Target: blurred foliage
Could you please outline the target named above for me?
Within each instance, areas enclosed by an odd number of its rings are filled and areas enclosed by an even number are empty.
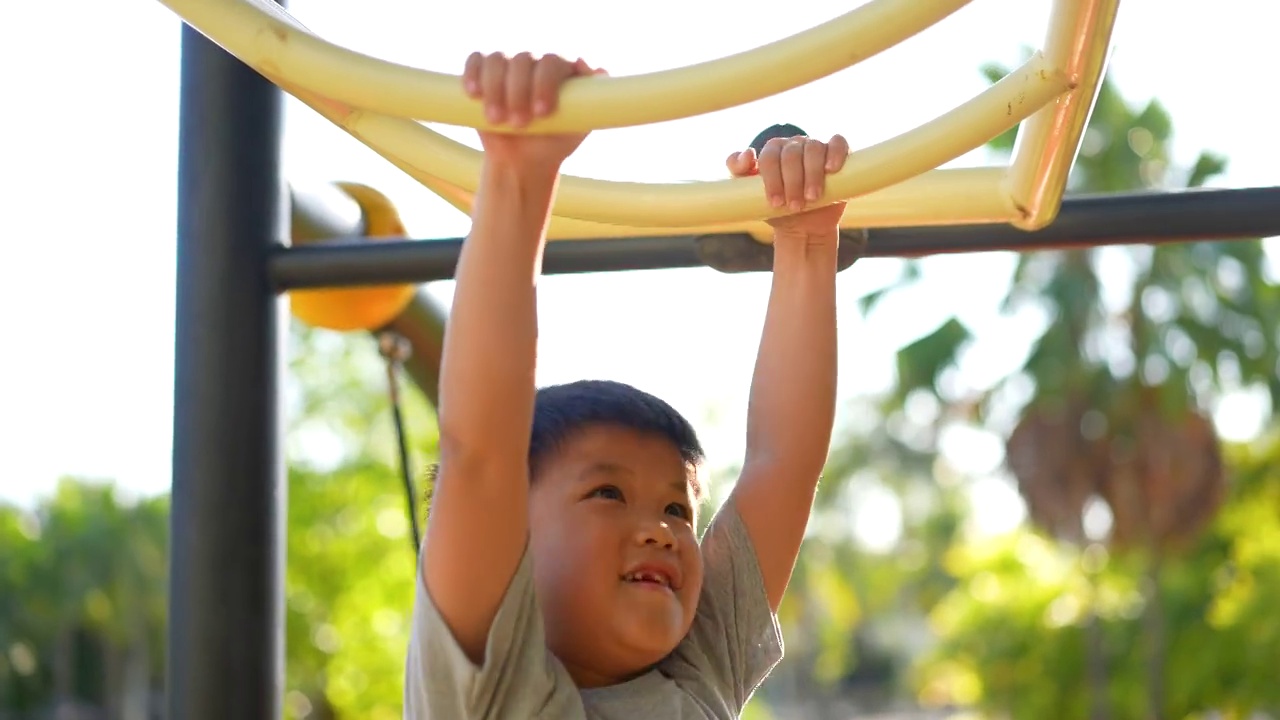
[[[122,499],[108,483],[61,481],[54,495],[32,511],[0,505],[0,660],[0,709],[31,714],[54,699],[91,701],[123,707],[146,707],[160,680],[164,657],[165,575],[167,526],[167,498]]]
[[[287,572],[287,641],[288,707],[296,717],[320,707],[322,716],[399,719],[404,653],[414,589],[414,563],[404,498],[397,473],[384,465],[351,463],[331,472],[295,471],[291,474],[289,561]]]
[[[958,585],[935,607],[929,617],[940,640],[917,669],[921,699],[929,704],[976,706],[996,717],[1081,718],[1090,716],[1088,661],[1091,623],[1097,624],[1104,682],[1103,714],[1115,718],[1192,717],[1218,710],[1226,717],[1250,717],[1254,712],[1280,713],[1280,687],[1274,669],[1280,666],[1280,503],[1280,437],[1261,445],[1235,449],[1232,465],[1236,470],[1230,499],[1192,549],[1165,562],[1157,593],[1170,628],[1165,659],[1164,707],[1153,714],[1148,706],[1142,648],[1147,640],[1142,615],[1149,595],[1142,586],[1144,567],[1139,557],[1110,555],[1100,544],[1083,548],[1057,543],[1030,529],[956,546],[947,555],[946,562]]]
[[[403,660],[413,598],[415,564],[389,406],[385,368],[371,339],[296,328],[292,342],[286,596],[286,714],[291,718],[400,718]],[[165,636],[168,517],[167,497],[123,500],[109,483],[68,480],[33,510],[0,506],[0,675],[0,711],[27,717],[54,706],[76,704],[109,708],[113,717],[140,718],[148,707],[162,707]],[[434,450],[434,417],[420,394],[406,391],[404,407],[417,476]]]

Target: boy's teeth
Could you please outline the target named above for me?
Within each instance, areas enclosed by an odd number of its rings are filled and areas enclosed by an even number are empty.
[[[631,582],[638,582],[642,581],[649,582],[653,582],[665,585],[667,583],[658,575],[645,572],[627,574],[626,579]]]

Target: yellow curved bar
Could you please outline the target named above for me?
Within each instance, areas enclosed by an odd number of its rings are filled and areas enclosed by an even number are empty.
[[[850,200],[842,217],[841,226],[850,229],[886,227],[997,223],[1010,222],[1022,215],[1005,191],[1006,167],[983,167],[931,170],[904,181]],[[548,229],[550,240],[571,240],[627,237],[639,235],[681,235],[723,232],[747,232],[762,242],[771,242],[772,229],[761,220],[685,225],[636,227],[611,223],[603,223],[552,215]],[[470,214],[474,193],[402,160],[377,141],[364,141],[368,147],[464,214]],[[351,111],[342,105],[300,90],[298,99],[335,125],[344,128],[344,119]]]
[[[1012,224],[1024,230],[1035,230],[1047,226],[1056,218],[1072,167],[1103,76],[1120,0],[1055,0],[1044,51],[1046,58],[1071,79],[1074,90],[1053,105],[1042,110],[1029,119],[1019,136],[1008,180],[1008,192],[1022,213]]]
[[[565,84],[557,114],[530,124],[523,132],[542,133],[613,128],[673,120],[725,109],[768,97],[838,72],[906,40],[957,11],[972,0],[874,0],[818,26],[764,46],[716,60],[665,71],[618,78],[581,78]],[[302,88],[351,106],[387,115],[489,129],[477,102],[464,94],[459,76],[416,69],[374,58],[322,40],[269,0],[160,0],[187,23],[251,67],[289,87]]]
[[[415,295],[416,288],[413,284],[294,290],[288,292],[292,314],[307,325],[338,331],[375,330],[384,326],[403,312]],[[396,209],[388,198],[373,188],[355,183],[337,183],[338,187],[354,199],[359,205],[365,217],[367,236],[375,241],[379,239],[403,239],[407,233]]]
[[[840,226],[852,229],[886,227],[996,223],[1006,223],[1022,216],[1005,190],[1006,167],[984,167],[931,170],[904,181],[850,200]],[[547,235],[552,241],[627,237],[639,235],[680,235],[722,232],[747,232],[762,242],[771,242],[772,230],[762,221],[715,222],[708,224],[635,227],[621,224],[595,222],[552,215]],[[470,214],[473,192],[451,183],[424,169],[408,164],[379,142],[358,138],[378,154],[464,214]],[[345,129],[345,119],[352,111],[342,105],[303,91],[297,91],[298,99],[328,120]]]
[[[935,225],[1008,223],[1020,214],[1003,190],[1006,169],[984,167],[937,170],[851,201],[839,224],[846,229]],[[772,243],[772,228],[762,221],[695,226],[639,228],[552,216],[548,230],[548,238],[557,241],[634,237],[640,235],[659,236],[746,232],[762,243]],[[417,172],[409,172],[412,176],[464,214],[470,214],[474,195],[440,180]]]
[[[857,197],[914,178],[982,145],[1072,88],[1069,79],[1037,53],[1028,62],[968,102],[912,130],[868,148],[852,152],[843,170],[828,177],[825,202]],[[789,210],[768,206],[759,177],[684,184],[653,184],[607,181],[564,176],[552,214],[600,223],[638,227],[700,226],[757,220],[789,214]],[[381,154],[472,193],[478,185],[483,154],[412,121],[327,103],[326,117]]]
[[[839,225],[847,229],[939,225],[1008,223],[1021,215],[1004,190],[1006,168],[982,167],[936,170],[850,201]],[[552,216],[548,229],[548,239],[555,241],[633,237],[639,235],[661,236],[706,234],[728,232],[746,232],[762,243],[772,243],[772,227],[761,221],[692,226],[651,227],[641,228]],[[472,193],[415,169],[401,165],[402,170],[464,214],[470,214],[474,197]]]

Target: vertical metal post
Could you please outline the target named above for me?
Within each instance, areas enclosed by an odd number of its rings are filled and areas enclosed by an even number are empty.
[[[285,240],[286,198],[280,167],[282,94],[275,86],[185,25],[182,40],[177,249],[176,327],[168,658],[168,717],[183,720],[276,720],[282,716],[284,621],[283,590],[285,491],[279,408],[284,313],[269,281],[267,260],[271,247]]]

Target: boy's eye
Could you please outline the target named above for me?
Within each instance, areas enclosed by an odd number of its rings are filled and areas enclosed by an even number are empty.
[[[667,506],[667,512],[685,520],[690,520],[692,513],[685,505],[678,503],[673,503]]]
[[[588,497],[597,497],[614,500],[623,500],[623,494],[621,490],[615,486],[607,485],[592,490]]]

